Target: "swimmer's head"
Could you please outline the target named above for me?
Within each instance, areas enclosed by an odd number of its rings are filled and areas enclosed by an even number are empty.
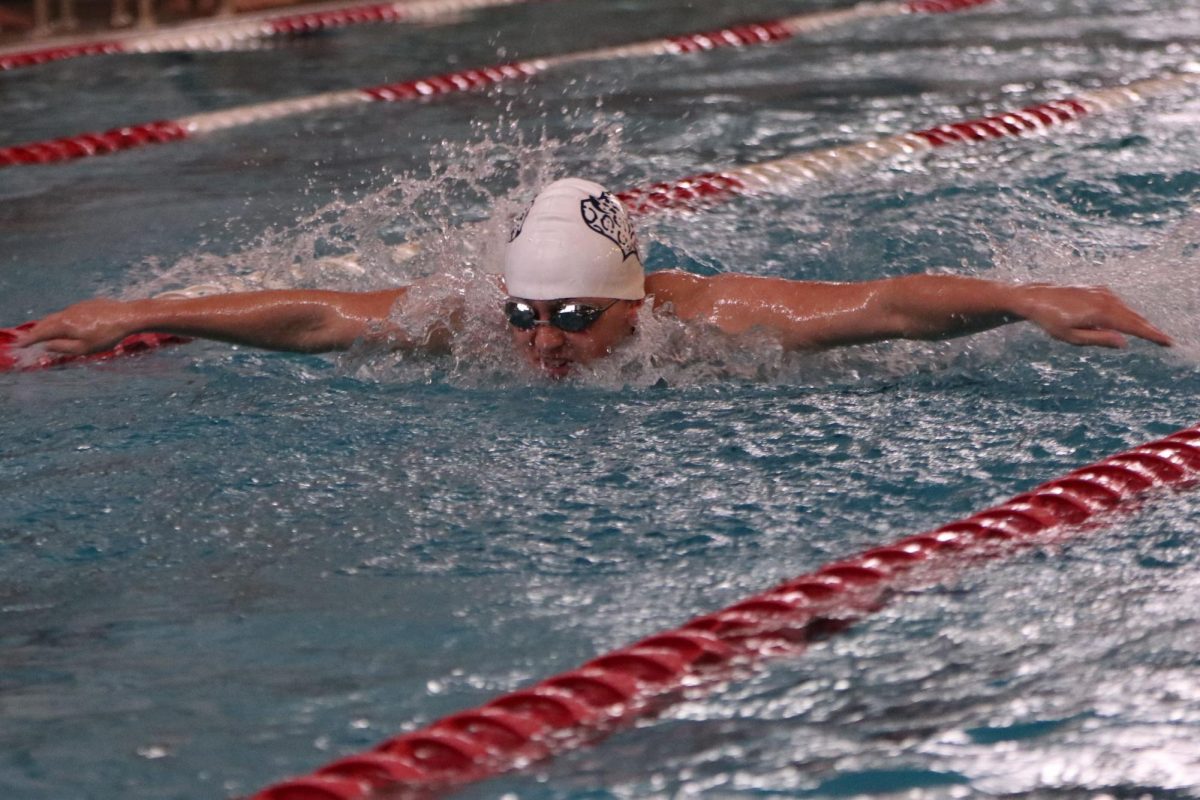
[[[532,367],[555,379],[566,377],[576,366],[607,355],[632,333],[645,293],[643,268],[632,226],[621,202],[597,183],[571,178],[553,182],[537,195],[528,210],[514,224],[505,259],[505,286],[510,299],[506,311],[515,346]]]
[[[627,213],[619,200],[598,184],[577,178],[567,178],[551,183],[537,195],[528,209],[514,224],[506,252],[504,272],[507,291],[510,296],[533,300],[597,297],[637,301],[644,297],[644,273],[635,234]]]

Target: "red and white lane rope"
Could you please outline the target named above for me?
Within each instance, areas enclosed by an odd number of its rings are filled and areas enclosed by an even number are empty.
[[[622,191],[617,195],[633,214],[641,216],[669,210],[697,209],[760,192],[787,192],[809,183],[849,176],[894,158],[918,156],[924,152],[955,145],[972,145],[995,139],[1020,137],[1040,133],[1090,115],[1131,106],[1159,96],[1191,88],[1200,83],[1200,73],[1179,73],[1117,87],[1087,91],[1069,98],[1029,106],[1019,110],[948,124],[858,144],[829,148]],[[79,361],[101,360],[185,341],[180,337],[143,334],[125,340],[116,350],[83,358],[45,354],[20,359],[13,346],[19,331],[34,323],[26,323],[18,328],[0,328],[0,371],[43,369]]]
[[[535,684],[380,743],[371,751],[333,761],[310,775],[281,782],[257,792],[250,800],[359,800],[379,791],[414,792],[443,789],[501,774],[563,750],[572,749],[656,709],[685,691],[697,692],[736,669],[745,669],[774,654],[800,652],[805,645],[881,608],[890,590],[927,582],[956,569],[1011,552],[1013,548],[1073,532],[1102,513],[1131,507],[1145,490],[1193,481],[1200,472],[1200,428],[1190,428],[1077,470],[971,516],[825,566],[718,611],[694,619],[673,630],[654,635]]]
[[[404,0],[400,2],[365,4],[358,2],[325,3],[287,14],[268,12],[187,23],[164,30],[152,32],[139,31],[111,35],[105,39],[83,38],[64,39],[41,47],[14,46],[0,49],[0,72],[78,57],[106,54],[137,54],[174,51],[216,51],[233,49],[250,41],[274,37],[305,34],[359,24],[386,22],[424,23],[484,8],[521,4],[533,0]]]
[[[890,160],[955,145],[970,145],[997,139],[1014,138],[1038,134],[1089,115],[1126,108],[1158,97],[1192,89],[1200,84],[1200,73],[1182,72],[1139,81],[1122,86],[1085,91],[1068,98],[1046,102],[1011,111],[856,144],[818,150],[622,192],[618,196],[635,215],[670,209],[692,208],[738,195],[787,191],[804,184],[850,176]]]
[[[158,121],[20,145],[0,147],[0,167],[31,164],[42,164],[115,152],[151,144],[169,142],[274,119],[371,102],[411,101],[433,96],[485,88],[516,79],[524,79],[553,68],[577,62],[684,54],[722,48],[769,44],[831,26],[867,18],[914,13],[941,13],[978,6],[991,0],[914,0],[901,3],[861,4],[850,9],[791,17],[758,24],[751,24],[621,46],[596,49],[475,69],[469,69],[379,86],[324,93]]]

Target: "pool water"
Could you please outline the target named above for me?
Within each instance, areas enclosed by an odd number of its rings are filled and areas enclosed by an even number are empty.
[[[1042,136],[949,151],[855,177],[645,221],[640,232],[649,266],[843,281],[938,270],[1009,280],[1106,283],[1179,340],[1171,352],[1134,342],[1126,351],[1075,350],[1022,325],[940,344],[897,343],[789,357],[755,336],[731,343],[648,320],[640,341],[581,378],[551,385],[525,373],[486,324],[471,329],[449,358],[407,359],[365,350],[336,357],[290,356],[202,343],[90,367],[0,376],[0,795],[20,799],[237,796],[530,682],[851,553],[956,519],[1093,460],[1200,421],[1200,173],[1196,161],[1200,99],[1182,94]],[[0,324],[15,324],[92,295],[139,296],[189,285],[378,288],[444,269],[481,306],[507,219],[546,178],[579,173],[621,188],[929,126],[1154,74],[1200,57],[1200,14],[1188,1],[1008,0],[964,14],[873,20],[771,47],[650,61],[579,65],[483,94],[316,114],[101,158],[0,172]],[[904,595],[848,632],[572,754],[463,791],[465,797],[1194,797],[1200,794],[1200,638],[1196,528],[1200,494],[1165,492],[1082,536],[969,570],[933,588]],[[0,142],[13,143],[263,101],[832,7],[820,2],[559,1],[478,13],[448,27],[367,26],[248,52],[79,59],[4,75]]]

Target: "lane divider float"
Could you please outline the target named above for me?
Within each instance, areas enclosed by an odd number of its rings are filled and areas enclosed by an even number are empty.
[[[459,14],[492,7],[522,4],[533,0],[407,0],[403,2],[364,4],[360,2],[327,3],[311,7],[299,13],[264,12],[186,23],[164,30],[152,32],[137,31],[112,35],[105,39],[77,38],[59,40],[54,44],[32,48],[23,45],[0,48],[0,71],[11,70],[77,57],[111,54],[141,54],[178,51],[216,51],[232,49],[251,41],[283,36],[297,36],[359,24],[391,22],[422,23],[455,17]]]
[[[746,672],[770,656],[793,654],[883,607],[893,590],[930,584],[967,566],[1093,526],[1098,515],[1131,508],[1148,489],[1193,483],[1200,472],[1200,427],[1193,427],[1089,465],[966,518],[824,566],[727,607],[596,658],[576,668],[377,744],[371,751],[340,758],[308,775],[277,783],[254,794],[250,800],[361,800],[382,791],[389,796],[418,796],[495,776],[584,744],[659,709],[681,695],[694,696],[732,674]]]
[[[1189,90],[1200,84],[1200,72],[1176,72],[1119,86],[1079,92],[1067,98],[1037,104],[1014,110],[855,144],[810,151],[769,161],[735,167],[621,192],[618,196],[635,216],[665,210],[693,209],[740,195],[750,195],[762,192],[784,192],[806,184],[856,175],[868,168],[901,157],[912,157],[936,149],[1034,135],[1082,118],[1137,105],[1162,96]]]
[[[52,163],[185,139],[265,121],[370,102],[400,102],[480,89],[519,79],[525,79],[556,67],[582,62],[685,54],[723,48],[770,44],[832,26],[869,18],[915,13],[944,13],[978,6],[991,0],[915,0],[861,5],[843,10],[810,14],[613,47],[602,48],[442,74],[366,88],[334,91],[186,116],[175,120],[160,120],[112,129],[0,148],[0,167]]]
[[[973,145],[993,140],[1039,134],[1090,115],[1117,110],[1200,84],[1200,73],[1174,73],[1121,86],[1081,92],[1069,98],[1041,103],[1016,110],[934,127],[852,145],[820,149],[755,164],[744,165],[623,191],[617,195],[635,217],[671,210],[697,210],[741,196],[767,192],[786,193],[807,184],[850,176],[891,159],[918,156],[925,152],[957,145]],[[84,357],[42,354],[32,358],[20,358],[13,345],[19,333],[36,323],[28,322],[16,328],[0,328],[0,371],[44,369],[78,362],[104,360],[188,341],[185,337],[140,333],[123,341],[113,350]]]

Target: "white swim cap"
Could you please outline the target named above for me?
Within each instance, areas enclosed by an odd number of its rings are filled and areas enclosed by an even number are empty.
[[[633,228],[620,201],[598,184],[577,178],[568,178],[553,182],[539,193],[525,213],[515,221],[506,252],[504,273],[508,295],[522,299],[537,300],[589,297],[635,300],[644,298],[644,273]]]

